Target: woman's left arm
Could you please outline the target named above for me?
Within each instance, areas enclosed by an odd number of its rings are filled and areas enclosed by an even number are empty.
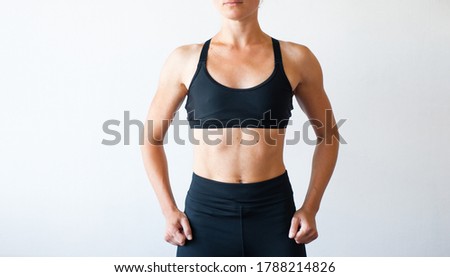
[[[318,236],[315,217],[319,210],[321,200],[334,170],[338,156],[339,142],[339,135],[331,105],[324,88],[322,70],[318,60],[312,52],[305,46],[297,46],[296,64],[297,72],[300,76],[300,80],[299,84],[294,91],[296,99],[300,107],[307,116],[312,126],[317,137],[317,141],[312,162],[312,168],[309,186],[302,206],[293,216],[289,233],[289,237],[299,243],[308,243],[316,239]]]

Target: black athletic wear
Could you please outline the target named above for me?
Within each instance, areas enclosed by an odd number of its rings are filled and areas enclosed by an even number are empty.
[[[305,244],[296,244],[294,240],[288,237],[289,230],[292,217],[296,210],[293,198],[293,193],[287,172],[286,170],[282,175],[263,181],[252,183],[226,183],[204,178],[193,173],[192,181],[185,200],[185,213],[189,219],[193,235],[193,241],[186,240],[185,246],[178,246],[176,256],[181,257],[234,257],[238,256],[271,257],[306,257]]]
[[[273,38],[272,39],[275,61],[274,69],[270,77],[262,83],[251,88],[241,89],[227,87],[215,81],[207,71],[206,64],[210,42],[211,40],[206,41],[203,46],[198,66],[192,81],[189,87],[187,99],[185,106],[187,112],[189,124],[191,128],[208,128],[212,127],[216,128],[239,127],[272,128],[287,128],[293,107],[292,100],[293,94],[291,85],[283,69],[282,59],[279,41]]]
[[[185,212],[189,220],[193,235],[193,241],[186,241],[185,246],[177,246],[177,256],[206,256],[282,256],[301,257],[306,256],[305,244],[297,244],[288,237],[291,220],[296,210],[293,198],[292,188],[286,171],[282,175],[263,181],[251,183],[228,183],[211,180],[193,173],[190,187],[185,200]],[[207,71],[206,64],[210,40],[204,44],[196,72],[189,88],[187,101],[185,107],[188,113],[189,124],[191,128],[218,128],[241,127],[272,128],[286,128],[291,114],[293,93],[289,80],[284,72],[279,41],[272,38],[272,42],[275,59],[274,69],[270,77],[259,85],[245,89],[229,88],[215,81]]]

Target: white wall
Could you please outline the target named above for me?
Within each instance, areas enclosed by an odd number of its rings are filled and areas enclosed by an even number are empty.
[[[156,87],[160,69],[167,55],[178,45],[205,41],[217,31],[219,21],[210,1],[120,1],[116,0],[40,1],[2,1],[0,11],[0,163],[0,256],[173,256],[176,248],[163,241],[164,220],[144,171],[134,128],[131,145],[103,146],[100,141],[111,138],[102,132],[102,123],[109,119],[124,120],[124,111],[130,111],[131,118],[143,120]],[[318,216],[319,239],[307,246],[309,256],[450,256],[450,147],[449,112],[450,94],[450,1],[446,0],[358,0],[324,1],[265,0],[261,9],[261,23],[266,32],[279,39],[306,44],[318,56],[324,71],[325,85],[337,119],[347,119],[340,131],[348,144],[342,145],[338,163]],[[167,147],[172,185],[181,209],[191,175],[191,147],[169,143]],[[303,143],[287,147],[286,162],[299,205],[304,196],[309,176],[313,147]],[[293,120],[303,122],[307,119],[296,105]],[[187,114],[181,109],[182,119]]]

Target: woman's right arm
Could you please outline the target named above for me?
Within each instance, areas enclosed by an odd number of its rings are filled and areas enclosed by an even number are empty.
[[[164,149],[163,141],[174,115],[181,105],[187,93],[187,89],[185,85],[186,71],[190,71],[189,66],[184,66],[189,58],[192,47],[185,46],[176,49],[168,58],[162,70],[157,90],[155,95],[151,102],[146,119],[144,131],[144,143],[141,147],[141,151],[146,172],[149,180],[157,196],[161,209],[166,220],[166,227],[165,240],[170,243],[176,245],[184,245],[186,239],[192,239],[192,234],[188,219],[184,213],[179,210],[175,202],[170,185],[166,155]]]

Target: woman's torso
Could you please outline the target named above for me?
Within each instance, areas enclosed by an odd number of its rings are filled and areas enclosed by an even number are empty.
[[[283,160],[283,153],[287,119],[290,117],[292,108],[292,84],[286,74],[278,41],[270,39],[265,43],[246,49],[235,50],[214,42],[203,45],[196,71],[189,83],[188,98],[185,106],[188,112],[195,112],[195,117],[206,119],[199,124],[205,124],[213,119],[238,119],[238,125],[232,128],[223,120],[219,122],[219,129],[212,126],[208,128],[197,127],[191,128],[194,148],[194,160],[193,171],[200,176],[219,181],[233,183],[245,183],[263,181],[280,175],[286,170]],[[264,121],[257,121],[264,110],[269,110],[270,125],[274,122],[276,126],[261,125],[257,127],[253,125]],[[242,119],[251,117],[250,124],[241,124]],[[192,125],[194,120],[192,116],[188,116]]]

